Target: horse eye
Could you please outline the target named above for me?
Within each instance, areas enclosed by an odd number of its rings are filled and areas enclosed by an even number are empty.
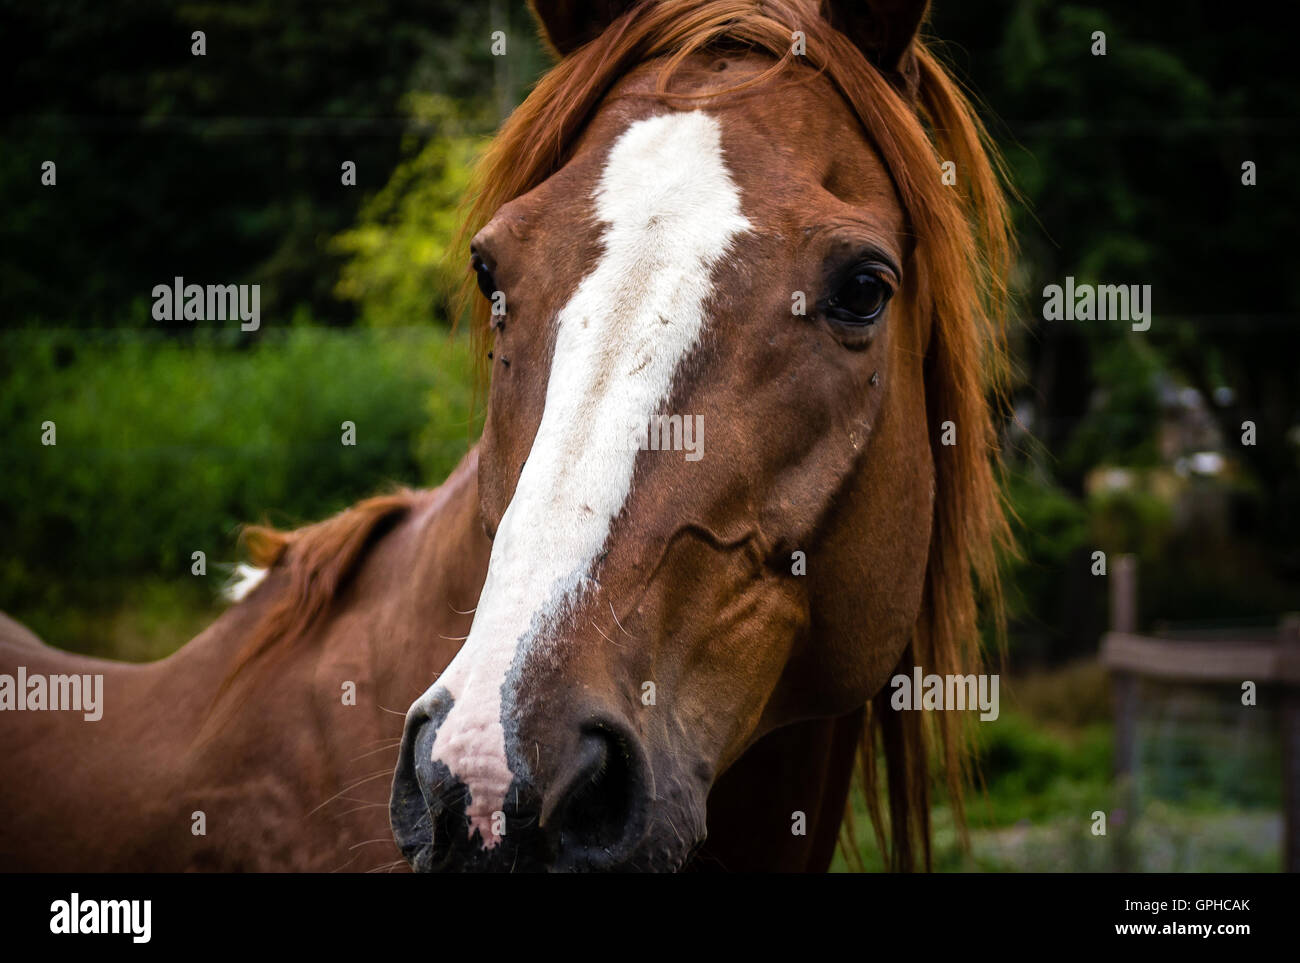
[[[853,324],[870,324],[879,316],[892,294],[892,290],[870,266],[865,265],[855,268],[828,302],[829,311],[841,322]]]
[[[471,259],[471,270],[475,273],[477,285],[484,297],[490,300],[497,289],[492,273],[481,256],[474,254]]]

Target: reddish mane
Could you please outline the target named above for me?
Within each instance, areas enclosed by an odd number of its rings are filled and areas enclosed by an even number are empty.
[[[290,532],[263,526],[246,526],[241,535],[252,564],[265,568],[280,567],[288,576],[288,586],[265,613],[246,642],[227,677],[227,683],[276,643],[288,644],[304,636],[328,610],[362,562],[368,549],[408,513],[419,497],[419,492],[403,489],[391,494],[369,498],[326,520]]]

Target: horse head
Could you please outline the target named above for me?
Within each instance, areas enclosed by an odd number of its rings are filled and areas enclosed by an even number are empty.
[[[989,456],[993,438],[983,372],[1000,347],[985,295],[995,288],[1003,207],[973,113],[917,36],[925,2],[803,4],[792,0],[536,4],[546,36],[563,58],[506,124],[488,155],[469,254],[491,358],[491,385],[477,471],[481,521],[493,547],[470,633],[455,659],[409,709],[391,800],[391,821],[402,852],[415,868],[679,869],[705,837],[707,800],[714,781],[765,734],[798,721],[846,714],[872,702],[902,665],[944,672],[967,662],[975,634],[972,571],[992,574],[991,550],[1001,525]],[[943,183],[944,160],[961,169],[962,185]],[[906,732],[893,742],[916,749],[921,737]]]

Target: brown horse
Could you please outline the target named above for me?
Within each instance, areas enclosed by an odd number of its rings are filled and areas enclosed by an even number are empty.
[[[4,778],[0,793],[0,869],[57,871],[221,869],[335,871],[402,865],[388,826],[386,802],[403,709],[423,683],[452,657],[470,622],[460,611],[473,607],[487,559],[487,542],[477,523],[473,454],[436,492],[404,493],[365,502],[332,519],[285,536],[255,530],[249,543],[256,558],[272,566],[255,590],[174,655],[150,665],[129,665],[79,657],[46,647],[20,626],[0,616],[0,672],[11,674],[22,665],[28,676],[103,675],[101,719],[91,722],[79,711],[0,712]],[[264,640],[280,641],[271,657],[237,668]],[[344,697],[347,684],[355,686],[355,700]]]
[[[476,327],[493,371],[483,440],[438,491],[385,496],[297,533],[252,532],[251,550],[267,574],[245,599],[171,659],[138,668],[70,658],[0,625],[0,652],[30,672],[101,672],[107,677],[102,721],[57,712],[0,720],[9,775],[0,800],[0,855],[11,867],[76,868],[173,866],[336,869],[391,865],[399,852],[415,869],[826,869],[838,838],[855,761],[860,755],[877,836],[895,868],[930,863],[926,714],[890,710],[886,683],[896,671],[975,672],[977,586],[996,596],[995,554],[1006,534],[991,462],[995,438],[988,399],[1001,371],[1001,307],[1008,250],[1005,208],[978,120],[917,33],[927,3],[713,0],[622,3],[536,2],[544,35],[563,58],[501,130],[483,164],[470,224],[473,277],[483,294]],[[963,778],[962,716],[938,712],[933,720],[957,810]],[[409,704],[399,750],[393,711]],[[388,812],[373,793],[392,774]]]

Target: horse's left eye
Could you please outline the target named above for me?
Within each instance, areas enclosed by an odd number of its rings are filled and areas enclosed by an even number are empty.
[[[485,298],[491,299],[497,289],[492,273],[481,256],[474,254],[471,259],[471,268],[475,274],[478,288]]]
[[[892,289],[871,266],[864,265],[855,268],[843,282],[828,303],[829,312],[840,322],[852,324],[870,324],[879,316],[892,294]]]

